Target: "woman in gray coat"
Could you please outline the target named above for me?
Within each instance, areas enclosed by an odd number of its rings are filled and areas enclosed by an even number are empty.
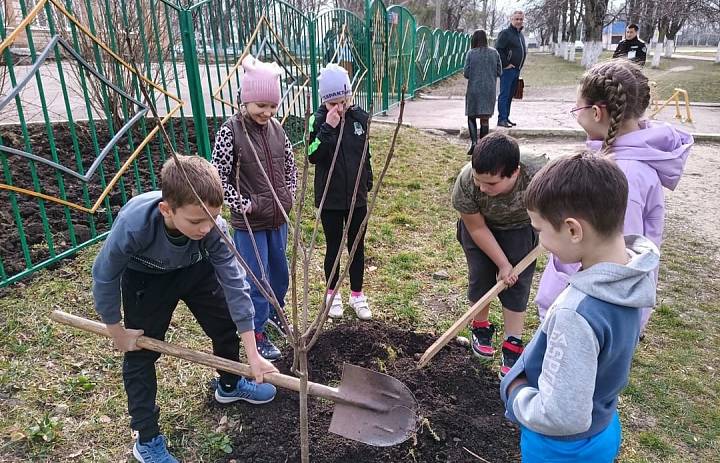
[[[468,126],[471,142],[471,146],[467,154],[471,156],[478,139],[476,118],[480,118],[481,123],[480,134],[480,139],[489,133],[489,120],[495,110],[497,78],[502,74],[502,64],[498,53],[494,48],[488,47],[487,36],[485,30],[475,30],[471,40],[471,49],[466,53],[464,72],[464,76],[468,81],[466,95],[465,113],[468,118]]]

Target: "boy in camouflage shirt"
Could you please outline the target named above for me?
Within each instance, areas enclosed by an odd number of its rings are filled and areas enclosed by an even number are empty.
[[[516,140],[509,136],[496,132],[483,138],[474,149],[471,162],[464,166],[456,180],[452,194],[453,207],[460,213],[461,218],[457,224],[457,238],[465,252],[469,275],[468,298],[471,306],[502,278],[509,287],[498,295],[503,307],[504,333],[500,377],[505,376],[523,351],[522,335],[527,304],[535,266],[535,261],[519,275],[512,275],[512,268],[537,245],[537,235],[531,226],[524,202],[524,193],[532,178],[546,162],[545,157],[521,155]],[[492,342],[495,328],[489,320],[489,303],[476,316],[472,323],[472,351],[480,359],[492,359],[495,353]]]

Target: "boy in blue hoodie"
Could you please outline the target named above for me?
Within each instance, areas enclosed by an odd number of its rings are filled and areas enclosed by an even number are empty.
[[[501,383],[501,395],[509,419],[519,424],[521,429],[521,451],[523,462],[613,462],[620,448],[621,428],[617,411],[618,396],[627,383],[633,354],[638,341],[642,309],[655,303],[655,281],[652,273],[659,261],[658,249],[650,240],[638,235],[623,236],[623,221],[628,198],[628,182],[621,169],[610,159],[585,152],[551,162],[536,175],[528,187],[525,200],[532,225],[538,232],[540,243],[561,261],[581,263],[581,270],[569,278],[569,285],[552,304],[545,319],[517,362]]]
[[[182,299],[213,343],[213,354],[237,362],[239,358],[239,332],[256,382],[222,371],[215,393],[215,400],[224,404],[242,400],[254,404],[267,403],[275,397],[275,386],[262,382],[264,374],[278,371],[257,352],[253,327],[254,310],[245,273],[194,195],[181,172],[181,165],[219,228],[226,233],[227,223],[219,216],[223,203],[223,188],[218,172],[208,161],[196,156],[180,156],[177,163],[174,159],[167,160],[161,171],[162,191],[151,191],[134,197],[120,210],[103,247],[95,259],[92,271],[95,308],[112,336],[115,347],[124,353],[123,376],[132,428],[139,433],[132,454],[139,462],[172,463],[178,462],[169,452],[159,428],[159,408],[156,402],[157,386],[155,363],[161,354],[137,348],[136,341],[140,335],[163,340],[178,302]]]

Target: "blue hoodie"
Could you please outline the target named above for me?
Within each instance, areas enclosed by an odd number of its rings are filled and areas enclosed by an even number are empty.
[[[659,261],[659,251],[651,241],[641,235],[626,236],[626,245],[630,260],[628,264],[600,263],[571,276],[567,287],[551,306],[545,319],[517,362],[501,383],[501,397],[505,405],[507,418],[537,433],[562,440],[577,440],[591,437],[605,429],[616,410],[618,396],[627,383],[633,354],[639,338],[641,308],[654,305],[656,290],[652,273]],[[508,385],[521,374],[526,375],[528,383],[517,387],[508,396]]]

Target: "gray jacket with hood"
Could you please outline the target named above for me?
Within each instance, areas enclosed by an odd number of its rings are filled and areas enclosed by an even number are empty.
[[[537,433],[563,440],[577,440],[591,437],[605,429],[617,408],[618,395],[627,384],[632,358],[639,336],[641,308],[654,305],[656,289],[652,272],[659,262],[659,251],[651,241],[639,235],[630,235],[625,238],[630,260],[628,264],[600,263],[573,275],[568,286],[553,303],[544,321],[514,366],[501,382],[501,398],[505,404],[507,418]],[[521,373],[527,377],[527,384],[517,387],[508,396],[508,387]]]

